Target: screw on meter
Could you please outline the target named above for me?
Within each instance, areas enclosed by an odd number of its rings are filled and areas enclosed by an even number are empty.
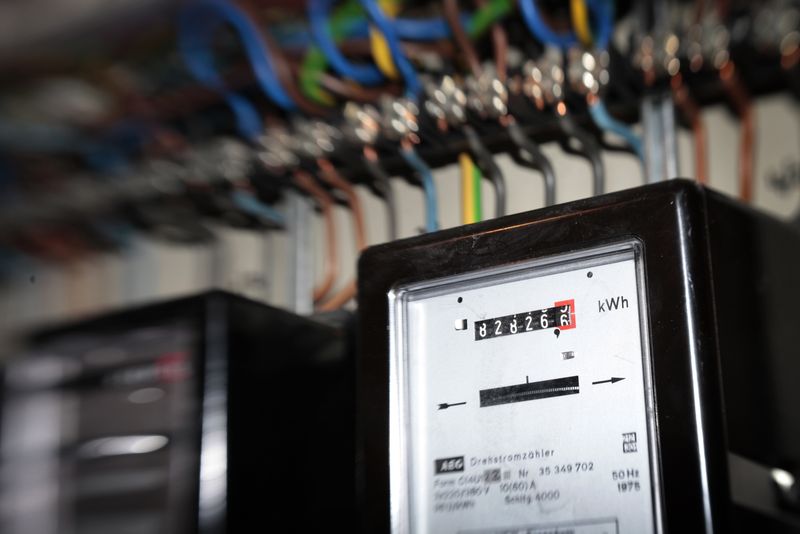
[[[507,269],[488,270],[396,289],[392,294],[392,413],[389,438],[394,453],[390,472],[393,501],[399,503],[393,521],[395,532],[480,533],[509,532],[639,533],[660,532],[657,457],[652,417],[651,380],[641,271],[637,246],[631,243],[552,258]]]

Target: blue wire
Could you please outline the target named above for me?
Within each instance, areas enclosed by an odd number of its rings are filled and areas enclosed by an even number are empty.
[[[262,202],[252,194],[239,190],[234,190],[231,197],[234,203],[243,211],[253,216],[267,220],[281,226],[285,226],[285,220],[282,214],[272,207]]]
[[[211,51],[213,34],[220,25],[227,23],[237,31],[243,45],[259,86],[272,101],[287,111],[295,111],[296,105],[280,85],[274,71],[269,55],[256,27],[248,16],[226,0],[200,0],[189,4],[182,12],[179,21],[179,46],[184,60],[191,73],[203,84],[221,94],[236,116],[238,130],[243,137],[251,141],[257,138],[264,130],[259,114],[249,100],[228,89],[215,67]],[[232,193],[232,200],[242,211],[284,227],[285,223],[283,216],[276,210],[253,195],[237,190]]]
[[[611,116],[601,99],[596,99],[589,107],[591,117],[598,127],[618,135],[623,138],[640,159],[644,161],[644,151],[641,138],[630,128],[626,125],[618,121]]]
[[[412,148],[401,148],[400,152],[405,160],[419,175],[421,179],[425,195],[426,217],[426,231],[431,232],[439,230],[437,199],[437,193],[431,170]]]
[[[365,85],[377,85],[382,83],[385,79],[382,73],[375,65],[357,64],[350,62],[339,50],[332,36],[328,23],[333,0],[308,0],[308,13],[312,35],[317,45],[325,56],[333,69],[340,75]]]
[[[397,35],[402,40],[425,41],[433,41],[452,37],[452,33],[449,25],[443,18],[419,19],[397,18],[391,21]],[[472,16],[462,13],[461,20],[465,28],[472,28]]]
[[[519,0],[519,5],[525,22],[530,32],[542,43],[555,45],[563,48],[567,48],[578,43],[577,37],[573,31],[561,33],[554,32],[541,17],[535,0]]]
[[[603,50],[607,49],[613,34],[614,14],[614,4],[613,0],[589,0],[588,5],[590,10],[594,12],[597,27],[595,30],[595,45],[598,49]]]
[[[270,100],[285,110],[292,111],[296,110],[296,105],[280,84],[274,73],[274,68],[258,29],[245,13],[226,0],[201,0],[187,4],[179,16],[179,45],[184,61],[194,77],[211,89],[221,94],[236,116],[239,129],[243,136],[251,139],[263,131],[261,121],[255,109],[249,101],[237,94],[227,89],[214,64],[212,52],[212,38],[217,28],[226,23],[235,29],[241,41],[256,78],[256,82]]]
[[[552,31],[540,17],[534,0],[520,0],[520,5],[526,22],[531,32],[541,41],[546,44],[564,47],[577,44],[578,40],[573,32],[558,34]],[[590,115],[598,127],[618,135],[624,139],[642,161],[644,160],[644,152],[641,138],[630,128],[612,117],[602,101],[598,99],[589,106]],[[597,25],[595,30],[597,48],[601,50],[607,49],[613,32],[613,5],[612,0],[590,0],[587,5],[594,13]]]
[[[426,19],[399,18],[391,20],[392,26],[401,40],[407,40],[425,42],[451,38],[452,34],[448,23],[442,18],[438,17]],[[312,43],[316,43],[316,38],[303,27],[294,24],[290,25],[275,25],[270,28],[270,32],[274,36],[281,46],[288,48],[306,48]],[[347,38],[365,39],[369,37],[369,24],[366,18],[359,17],[348,21],[344,34]],[[462,13],[461,17],[463,26],[470,28],[472,24],[472,17],[468,14]]]
[[[304,23],[284,23],[271,25],[268,31],[283,48],[305,48],[316,42]],[[355,17],[346,21],[346,25],[342,34],[349,38],[355,38],[362,39],[368,37],[369,30],[367,20],[363,17]]]
[[[579,40],[573,31],[563,32],[554,32],[541,17],[535,0],[518,0],[524,20],[530,31],[537,39],[543,43],[565,48],[578,44]],[[588,0],[587,4],[590,10],[594,14],[598,26],[595,30],[596,35],[595,39],[597,48],[606,49],[610,41],[613,30],[613,9],[612,0]]]
[[[398,36],[393,27],[390,19],[386,16],[378,5],[376,0],[358,0],[367,13],[371,21],[383,35],[388,45],[393,60],[396,66],[402,75],[406,86],[406,96],[415,100],[422,88],[413,65],[403,53]]]
[[[182,14],[179,21],[178,45],[184,61],[188,69],[195,78],[212,90],[220,94],[235,116],[239,133],[246,139],[254,139],[263,132],[263,124],[256,109],[247,99],[228,89],[214,67],[212,58],[207,45],[202,42],[202,37],[195,32],[196,26],[189,14]]]

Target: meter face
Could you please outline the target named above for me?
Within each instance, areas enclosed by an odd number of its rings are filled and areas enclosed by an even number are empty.
[[[391,293],[390,462],[393,527],[395,532],[436,533],[660,533],[657,447],[654,432],[652,390],[640,260],[636,244],[626,244],[541,260],[500,270],[492,270],[398,288]]]

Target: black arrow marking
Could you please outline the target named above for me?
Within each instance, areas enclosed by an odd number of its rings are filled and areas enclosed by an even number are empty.
[[[554,331],[556,338],[559,338],[561,332],[560,329],[556,328]]]
[[[440,403],[438,406],[438,410],[442,410],[446,409],[450,407],[462,405],[466,405],[466,402],[459,402],[457,403],[450,403],[452,404],[444,403]]]
[[[601,384],[606,383],[611,383],[611,384],[624,380],[624,378],[622,377],[612,377],[611,379],[592,382],[593,385]]]

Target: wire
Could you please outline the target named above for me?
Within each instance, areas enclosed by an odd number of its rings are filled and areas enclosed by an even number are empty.
[[[236,115],[240,130],[246,137],[251,138],[256,126],[260,126],[260,120],[253,118],[254,110],[247,100],[226,89],[224,82],[215,68],[211,53],[213,37],[219,27],[225,23],[233,27],[242,43],[258,84],[271,101],[287,111],[296,111],[296,105],[278,82],[264,41],[252,19],[230,2],[223,0],[199,0],[188,4],[181,12],[179,19],[179,45],[184,61],[194,77],[211,89],[222,94]]]
[[[366,146],[364,149],[364,155],[363,160],[367,170],[374,180],[374,186],[386,204],[388,229],[390,241],[398,239],[397,210],[395,197],[391,186],[389,175],[383,169],[378,162],[378,157],[377,153],[372,147]]]
[[[519,5],[525,23],[531,33],[540,41],[545,44],[549,44],[563,48],[567,48],[580,43],[575,32],[554,32],[543,19],[540,14],[535,0],[519,0]],[[613,22],[614,18],[612,0],[588,0],[587,20],[589,11],[593,12],[596,18],[598,26],[595,32],[596,38],[596,46],[601,49],[607,48],[613,32]]]
[[[334,97],[322,88],[321,79],[327,68],[327,60],[325,55],[314,43],[313,39],[307,50],[300,69],[299,77],[301,88],[306,96],[320,104],[332,106],[336,103]],[[347,34],[349,29],[348,22],[352,21],[351,16],[354,11],[360,9],[356,0],[349,0],[336,9],[331,20],[330,32],[333,39],[336,44]],[[300,32],[292,31],[293,35]]]
[[[601,156],[600,148],[593,136],[581,128],[575,123],[571,116],[566,114],[566,107],[564,106],[559,112],[560,118],[557,122],[567,138],[575,139],[580,146],[577,149],[572,147],[568,140],[561,140],[562,148],[567,152],[582,156],[590,162],[592,172],[593,184],[593,193],[595,196],[603,194],[605,190],[605,174]]]
[[[585,0],[570,0],[570,10],[572,25],[580,43],[586,48],[590,48],[593,43],[593,39],[589,21],[589,15],[587,6]]]
[[[410,142],[404,142],[401,147],[400,154],[408,164],[419,176],[421,180],[425,197],[426,219],[426,231],[430,232],[439,230],[437,196],[437,191],[431,170],[423,160],[417,154]]]
[[[498,80],[505,85],[507,78],[508,46],[508,36],[505,29],[501,23],[494,23],[491,28],[492,30],[492,38],[494,51],[495,67]],[[486,1],[484,0],[478,0],[479,3]]]
[[[326,236],[326,255],[324,263],[324,272],[322,280],[313,290],[313,299],[315,303],[324,299],[331,290],[338,275],[338,265],[335,218],[333,214],[333,199],[313,178],[310,174],[302,170],[297,170],[294,174],[294,181],[298,187],[313,197],[317,202],[321,210],[324,221]]]
[[[641,137],[625,124],[613,118],[600,98],[592,94],[587,94],[587,101],[590,114],[595,124],[601,129],[622,137],[643,163],[645,156]],[[589,49],[593,44],[593,37],[589,22],[589,13],[585,0],[571,0],[570,6],[573,26],[583,46]],[[600,0],[601,4],[598,20],[601,28],[602,42],[598,48],[602,49],[607,48],[611,33],[610,29],[613,25],[613,11],[605,0]]]
[[[532,142],[524,133],[521,127],[515,121],[509,121],[507,126],[509,134],[512,140],[517,146],[521,152],[527,155],[529,159],[523,157],[519,159],[519,163],[528,164],[543,174],[545,193],[545,206],[551,206],[555,204],[556,192],[556,184],[555,175],[552,164],[548,158],[542,153],[538,145]]]
[[[706,134],[704,122],[697,102],[693,99],[687,87],[683,83],[681,74],[678,73],[671,78],[670,82],[674,99],[677,105],[690,124],[693,132],[695,152],[695,172],[697,181],[703,184],[708,183],[706,145]]]
[[[641,137],[625,124],[612,117],[601,99],[590,94],[587,100],[590,114],[594,122],[600,129],[605,130],[622,137],[641,161],[644,161],[644,150]]]
[[[403,53],[397,34],[392,26],[391,21],[377,4],[376,0],[360,0],[360,3],[367,13],[370,19],[380,33],[385,37],[393,62],[401,73],[406,86],[406,93],[407,97],[415,99],[417,95],[421,92],[422,88],[413,66],[408,59]]]
[[[400,74],[395,66],[392,57],[391,52],[385,39],[378,31],[373,30],[370,34],[371,53],[376,65],[383,75],[390,79],[395,80],[400,79]]]
[[[544,21],[541,16],[537,6],[535,0],[519,0],[518,4],[523,15],[523,19],[531,33],[538,39],[544,43],[551,44],[565,48],[572,46],[578,43],[576,35],[572,32],[554,32]]]
[[[454,38],[463,55],[470,70],[474,76],[478,77],[483,71],[478,54],[462,23],[459,15],[458,0],[444,0],[444,14],[452,32]]]
[[[468,23],[470,37],[476,38],[484,34],[490,26],[499,21],[513,10],[514,4],[514,0],[493,0],[488,3],[480,7],[473,16],[469,25]]]
[[[327,23],[333,0],[308,0],[308,13],[311,31],[316,44],[333,69],[340,75],[366,85],[376,85],[382,83],[385,78],[379,69],[373,65],[361,65],[350,62],[337,48],[334,36],[330,30]]]
[[[447,21],[440,17],[424,18],[408,18],[398,17],[392,19],[391,23],[400,39],[427,42],[451,38],[452,34]],[[349,6],[359,3],[349,1],[337,7],[330,21],[330,27],[333,34],[341,34],[341,38],[358,39],[366,39],[369,35],[369,21],[358,12],[354,12]],[[461,13],[462,24],[469,28],[469,34],[476,37],[484,34],[490,25],[504,17],[513,10],[513,0],[493,0],[486,7],[478,10],[473,14]],[[313,36],[299,25],[271,25],[270,30],[282,47],[289,49],[306,48],[313,45]],[[337,13],[344,8],[348,8],[342,15],[337,24]]]
[[[386,77],[395,80],[400,79],[400,75],[394,62],[385,36],[374,28],[370,28],[370,45],[372,54],[377,66]],[[399,4],[393,0],[378,0],[378,5],[386,14],[389,19],[393,20],[399,12],[400,8]]]
[[[474,173],[473,171],[474,165],[468,154],[461,152],[458,157],[461,179],[462,220],[462,224],[468,224],[476,222],[475,211],[474,189],[473,184]]]
[[[301,67],[299,77],[301,88],[305,96],[323,105],[335,105],[333,97],[320,86],[320,81],[328,65],[328,58],[319,47],[312,44],[307,51]],[[414,19],[396,18],[392,22],[400,38],[415,41],[433,41],[451,37],[450,27],[446,21],[440,18],[426,19]],[[352,6],[358,6],[357,0],[351,0],[335,9],[330,25],[330,30],[333,40],[337,43],[345,37],[366,37],[370,34],[366,19],[354,20]],[[480,37],[492,24],[506,16],[513,8],[513,0],[494,0],[477,10],[472,17],[461,14],[462,23],[469,28],[469,35],[474,38]],[[285,47],[290,45],[305,46],[309,44],[307,35],[302,43],[287,43],[279,39],[287,34],[283,32],[278,34],[278,38]],[[300,32],[295,31],[290,34],[295,38]]]
[[[755,118],[752,103],[746,88],[736,72],[734,62],[728,61],[720,70],[719,74],[728,95],[739,116],[741,124],[741,131],[739,157],[739,197],[746,202],[751,202],[753,198],[753,179],[755,160],[754,150],[755,138]]]
[[[236,204],[239,209],[248,214],[257,218],[265,220],[281,227],[285,226],[285,220],[282,214],[270,206],[262,202],[256,197],[252,193],[244,191],[240,189],[235,189],[231,195],[232,201]]]
[[[527,154],[528,159],[522,158],[517,161],[531,167],[542,173],[545,187],[545,204],[549,206],[555,204],[555,176],[551,162],[546,158],[537,145],[527,138],[522,130],[517,124],[515,119],[510,114],[500,119],[501,124],[507,127],[512,140],[517,146],[522,154]],[[502,25],[497,23],[492,25],[492,36],[498,80],[505,82],[507,75],[507,67],[508,37]],[[486,0],[477,0],[481,2]]]
[[[474,213],[476,222],[483,220],[482,197],[482,192],[483,176],[479,167],[473,164],[473,178],[472,183],[473,187]]]
[[[372,147],[368,146],[364,148],[364,155],[363,160],[367,169],[374,181],[373,185],[386,204],[388,229],[390,241],[398,238],[397,216],[397,210],[395,197],[391,185],[389,176],[378,163],[377,154]]]
[[[384,95],[399,96],[401,92],[400,86],[386,85],[379,87],[366,87],[337,77],[327,73],[323,73],[320,78],[321,85],[328,91],[348,100],[365,103],[372,103],[377,101]]]
[[[327,183],[343,192],[347,203],[353,217],[356,246],[359,251],[363,250],[367,246],[364,218],[360,201],[353,186],[337,171],[331,162],[325,159],[319,159],[317,163],[321,171],[320,178]],[[356,281],[352,280],[318,307],[319,311],[332,311],[340,308],[356,296]]]
[[[335,98],[322,88],[321,77],[325,71],[327,66],[327,62],[323,53],[316,47],[311,47],[307,52],[300,69],[299,79],[301,89],[304,95],[320,104],[331,106],[335,105]]]
[[[504,216],[506,211],[506,188],[504,176],[494,160],[493,155],[482,143],[479,136],[473,127],[466,124],[463,128],[469,146],[471,151],[475,157],[482,172],[489,180],[492,184],[495,191],[495,217]]]
[[[295,78],[294,71],[292,67],[279,46],[274,41],[270,35],[264,34],[264,40],[267,47],[265,51],[269,54],[275,67],[275,73],[281,84],[298,108],[309,115],[325,116],[329,114],[329,110],[312,101],[306,99]]]

